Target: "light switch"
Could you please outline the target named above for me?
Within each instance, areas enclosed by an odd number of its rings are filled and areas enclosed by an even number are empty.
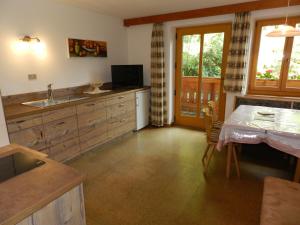
[[[37,78],[37,74],[28,74],[28,80],[36,80]]]

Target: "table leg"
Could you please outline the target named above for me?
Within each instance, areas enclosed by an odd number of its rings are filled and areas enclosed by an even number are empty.
[[[226,177],[229,178],[230,178],[231,167],[232,157],[232,151],[233,147],[232,145],[234,144],[230,143],[229,143],[227,147],[227,162],[226,173]]]
[[[294,177],[294,182],[300,182],[300,158],[298,158],[297,163],[297,164]]]
[[[239,162],[237,156],[237,149],[235,145],[232,145],[232,152],[234,160],[235,165],[238,178],[240,178],[240,169]]]

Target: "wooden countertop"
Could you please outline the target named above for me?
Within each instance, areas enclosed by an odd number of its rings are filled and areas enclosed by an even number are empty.
[[[57,198],[79,184],[83,181],[83,176],[72,168],[65,165],[46,158],[47,155],[18,145],[13,144],[0,148],[0,158],[11,154],[15,152],[20,152],[32,155],[36,158],[43,160],[45,164],[22,174],[0,183],[0,225],[12,225],[21,221]]]
[[[135,92],[149,89],[151,87],[142,87],[144,88],[133,89],[127,90],[129,89],[120,90],[111,90],[113,91],[93,95],[85,94],[79,95],[83,97],[88,97],[88,98],[76,101],[60,104],[53,106],[46,107],[42,108],[24,105],[22,104],[14,104],[6,106],[4,106],[4,111],[6,120],[15,119],[20,117],[27,116],[34,114],[40,113],[51,110],[62,108],[69,106],[75,105],[93,100],[96,98],[104,97],[108,98],[118,94]]]

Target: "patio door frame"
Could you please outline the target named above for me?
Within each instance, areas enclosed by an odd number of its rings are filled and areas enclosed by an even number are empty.
[[[221,81],[219,101],[219,120],[223,121],[225,116],[226,95],[223,90],[224,80],[224,76],[226,68],[232,29],[232,23],[223,23],[221,24],[216,24],[200,26],[192,27],[185,27],[176,29],[176,50],[175,89],[175,124],[180,125],[203,129],[205,129],[205,123],[204,119],[200,118],[200,98],[201,94],[202,74],[202,58],[203,52],[204,34],[209,33],[219,33],[224,32],[224,39],[223,52],[221,74]],[[200,34],[201,36],[200,57],[199,62],[198,91],[197,98],[196,96],[197,108],[196,117],[181,116],[180,102],[181,100],[181,84],[182,76],[181,72],[182,62],[182,46],[183,42],[182,37],[185,35],[191,35],[193,34]]]

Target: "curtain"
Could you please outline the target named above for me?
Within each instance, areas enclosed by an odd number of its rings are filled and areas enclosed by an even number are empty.
[[[233,25],[231,41],[229,49],[229,53],[227,61],[227,66],[225,75],[224,86],[224,90],[227,92],[242,92],[243,88],[246,71],[250,34],[250,12],[244,12],[240,13],[235,13],[235,20]]]
[[[166,123],[166,99],[165,82],[164,59],[164,43],[163,24],[154,24],[153,26],[151,44],[151,112],[150,116],[152,125],[160,127]]]

